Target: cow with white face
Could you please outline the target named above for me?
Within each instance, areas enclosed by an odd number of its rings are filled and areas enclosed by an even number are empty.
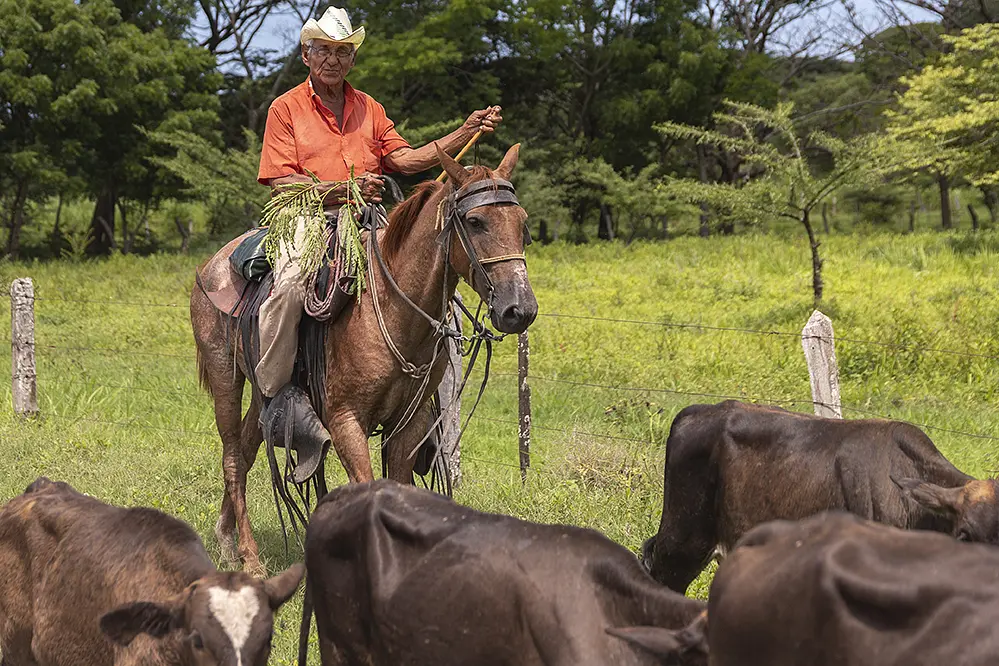
[[[218,572],[196,534],[187,524],[152,509],[113,507],[79,493],[66,484],[40,479],[0,509],[0,565],[6,573],[0,581],[0,647],[4,666],[140,666],[264,666],[269,658],[274,612],[295,593],[305,570],[297,564],[269,580],[257,580],[244,573]]]

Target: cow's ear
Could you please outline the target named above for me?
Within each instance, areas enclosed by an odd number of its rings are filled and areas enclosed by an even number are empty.
[[[909,478],[899,479],[892,477],[892,481],[901,489],[903,495],[910,498],[928,510],[938,514],[952,516],[958,513],[963,497],[963,487],[949,488],[944,488],[922,480]]]
[[[268,597],[270,608],[275,611],[288,600],[296,591],[305,573],[304,564],[296,563],[281,573],[264,581],[264,589]]]
[[[680,630],[672,630],[659,627],[645,626],[640,626],[613,628],[607,628],[606,632],[654,655],[662,657],[675,656],[692,652],[707,654],[706,623],[706,614],[702,613],[692,624]]]
[[[124,646],[129,645],[135,637],[142,633],[158,638],[163,637],[172,630],[182,626],[183,605],[168,603],[136,602],[116,608],[100,617],[100,629],[112,642]]]

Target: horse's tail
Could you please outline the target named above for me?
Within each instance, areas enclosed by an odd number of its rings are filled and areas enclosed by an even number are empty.
[[[199,385],[212,397],[213,393],[210,381],[210,374],[200,347],[196,345],[196,359]]]

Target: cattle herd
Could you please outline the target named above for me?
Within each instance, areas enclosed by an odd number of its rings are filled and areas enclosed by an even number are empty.
[[[542,524],[471,510],[437,494],[385,480],[339,487],[318,503],[307,530],[303,561],[266,580],[217,570],[190,526],[152,508],[115,508],[59,482],[38,479],[0,509],[0,652],[3,666],[263,666],[269,659],[274,615],[306,579],[306,609],[314,608],[322,664],[548,665],[649,664],[852,666],[974,666],[999,663],[999,507],[994,480],[974,480],[948,462],[921,430],[902,422],[832,420],[730,401],[686,408],[675,418],[667,441],[660,531],[644,543],[640,558],[592,529]],[[714,556],[721,560],[706,602],[684,596],[688,585]]]

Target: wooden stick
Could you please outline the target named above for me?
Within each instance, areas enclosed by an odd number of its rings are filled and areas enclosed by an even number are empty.
[[[480,139],[483,134],[483,130],[478,130],[455,157],[455,161],[459,161],[475,144]],[[437,182],[444,182],[447,176],[446,171],[443,171],[436,179]]]

